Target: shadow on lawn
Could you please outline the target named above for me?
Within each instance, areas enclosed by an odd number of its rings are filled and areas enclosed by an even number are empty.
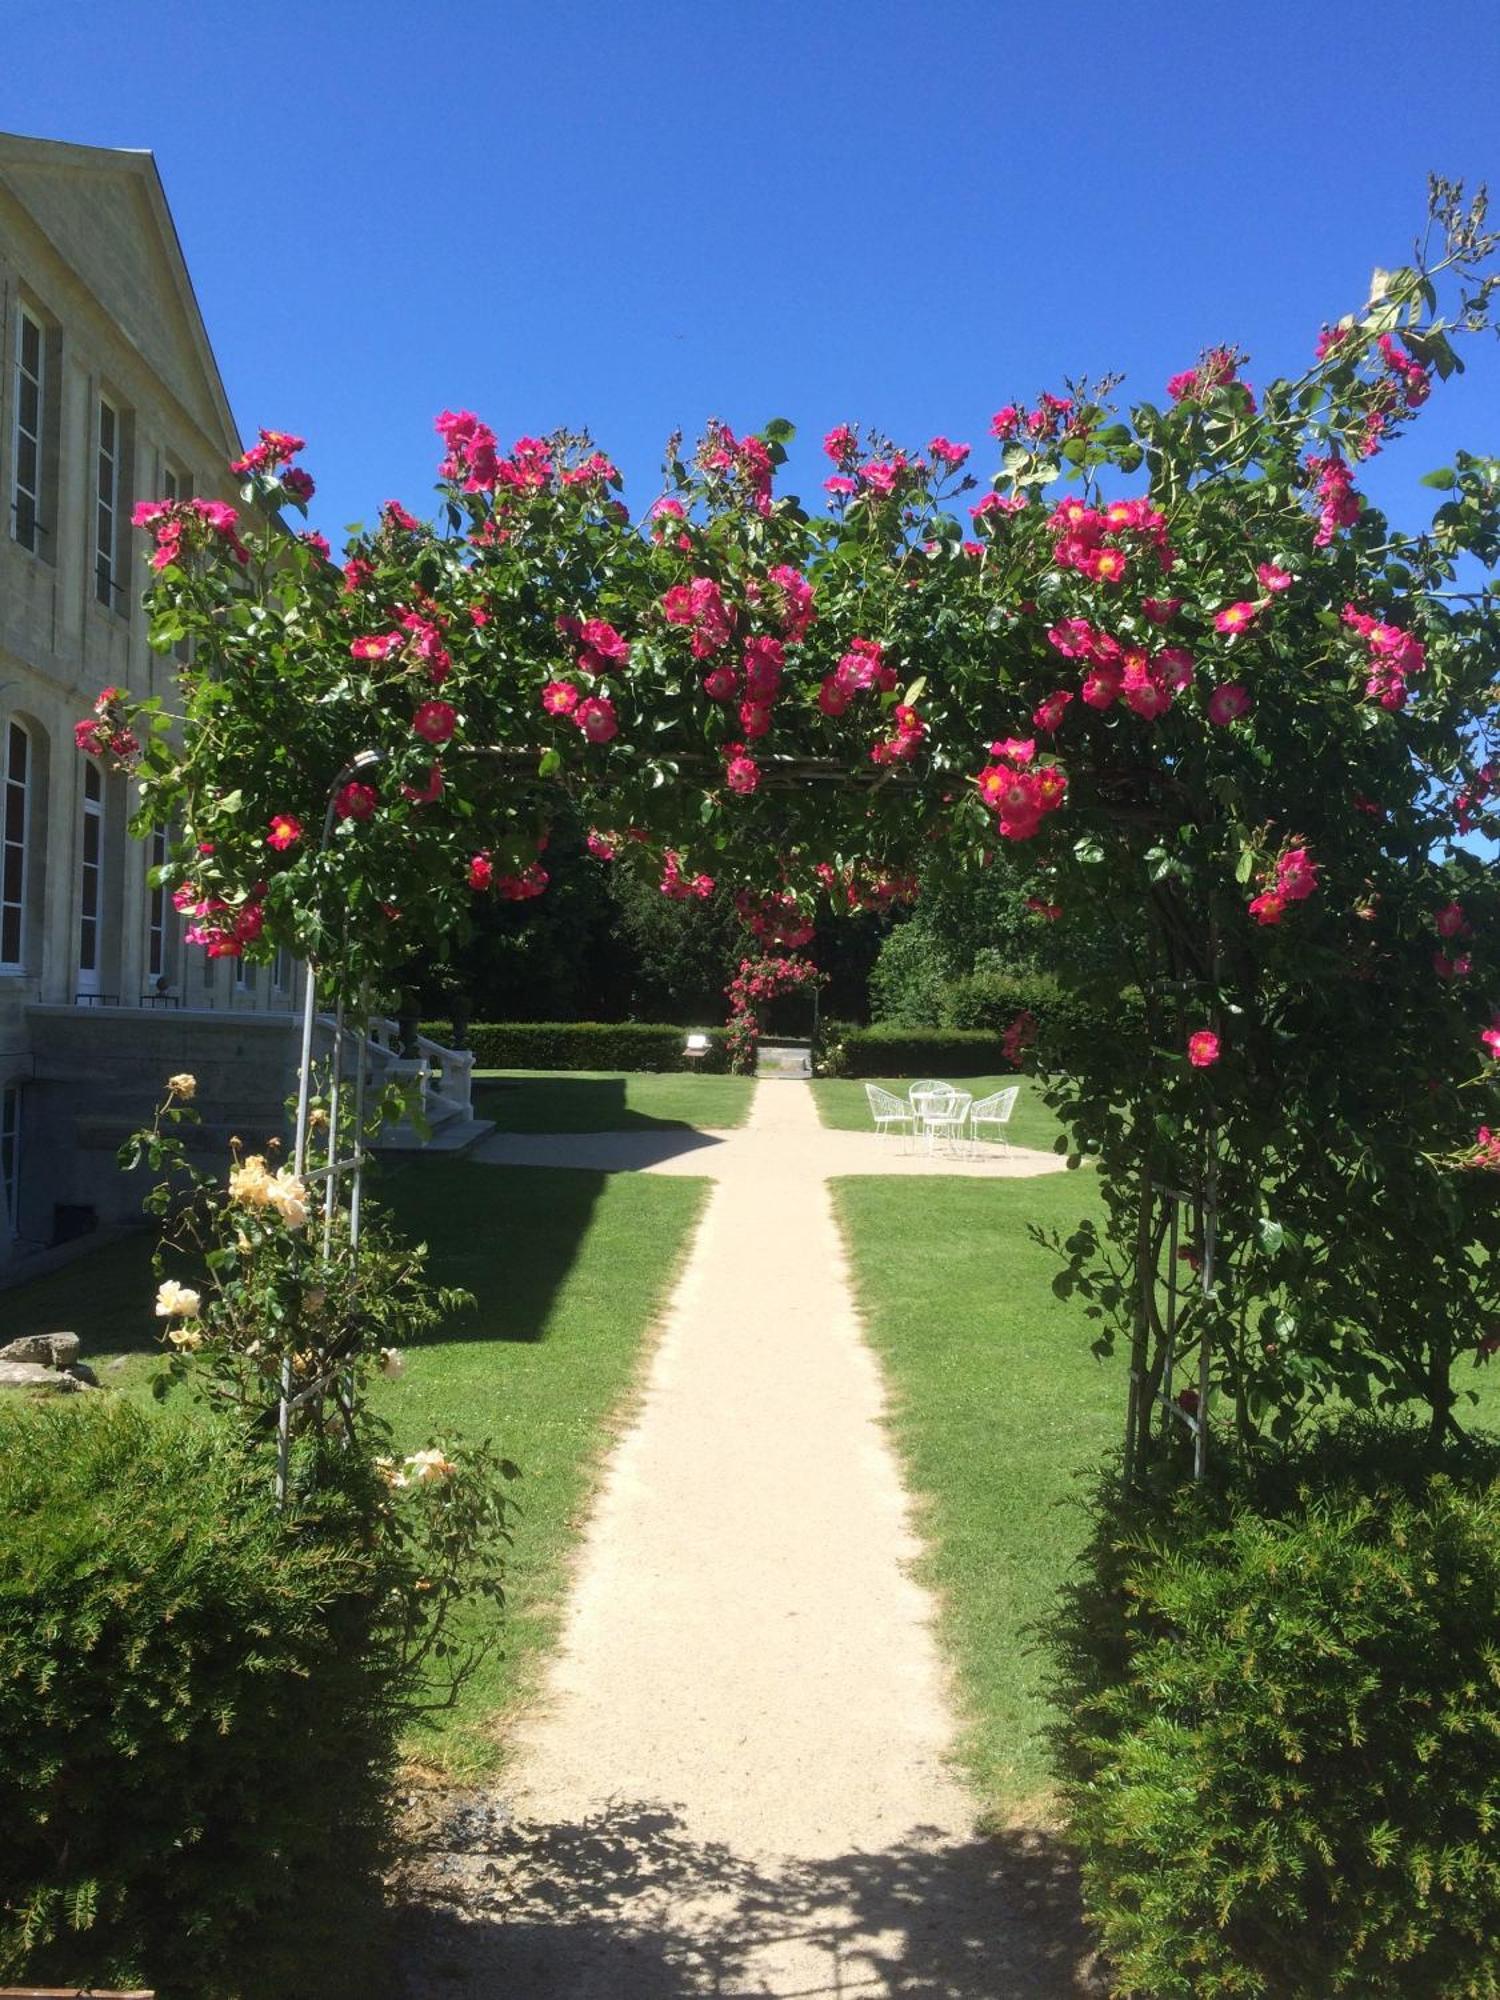
[[[577,1824],[536,1826],[462,1808],[423,1834],[423,1882],[401,1907],[402,1991],[407,2000],[460,1996],[500,2000],[688,2000],[688,1996],[794,1993],[802,2000],[904,1996],[906,2000],[1073,2000],[1107,1991],[1081,1922],[1075,1869],[1066,1851],[1052,1836],[1027,1830],[943,1844],[920,1826],[886,1850],[772,1864],[688,1837],[677,1814],[666,1806],[621,1802]]]
[[[604,1172],[540,1167],[489,1167],[428,1156],[379,1175],[376,1189],[405,1233],[428,1244],[435,1280],[473,1292],[476,1306],[452,1316],[421,1344],[476,1341],[530,1342],[542,1339],[554,1300],[575,1263],[608,1177]]]
[[[476,1079],[473,1088],[475,1116],[494,1119],[499,1132],[525,1133],[654,1132],[689,1132],[695,1129],[690,1121],[649,1115],[627,1107],[625,1081],[619,1077],[594,1077],[555,1073],[536,1077],[487,1076]]]

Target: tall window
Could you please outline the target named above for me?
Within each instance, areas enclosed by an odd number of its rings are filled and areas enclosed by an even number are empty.
[[[15,401],[16,417],[12,517],[14,538],[28,550],[37,551],[43,531],[43,430],[45,418],[45,342],[41,324],[24,308],[19,308],[17,320]]]
[[[8,1085],[0,1093],[0,1200],[3,1204],[3,1218],[13,1233],[17,1223],[21,1093],[19,1085]]]
[[[112,609],[120,592],[115,580],[120,489],[121,428],[119,411],[102,395],[98,403],[97,430],[95,566],[95,593],[97,601]]]
[[[6,727],[3,814],[0,818],[0,908],[0,965],[19,969],[25,962],[27,863],[31,785],[31,743],[27,732],[19,723],[12,722]]]
[[[147,974],[152,983],[163,979],[167,973],[169,897],[164,885],[159,878],[154,884],[148,883],[148,901]],[[151,831],[148,852],[150,870],[157,871],[165,867],[167,857],[167,836],[165,827],[158,826]]]
[[[96,995],[100,992],[102,883],[104,836],[104,812],[103,781],[98,765],[91,760],[85,762],[80,881],[80,924],[77,991],[82,995]]]

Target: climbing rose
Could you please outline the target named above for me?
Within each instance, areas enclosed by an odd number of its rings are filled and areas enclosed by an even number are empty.
[[[1481,1042],[1487,1051],[1491,1060],[1500,1060],[1500,1027],[1492,1027],[1482,1032],[1480,1038]]]
[[[377,804],[377,795],[372,787],[357,781],[351,781],[343,786],[336,795],[334,803],[337,818],[359,821],[368,821],[374,814]]]
[[[1220,1042],[1217,1034],[1206,1029],[1193,1033],[1188,1040],[1188,1055],[1190,1064],[1195,1067],[1204,1068],[1211,1066],[1220,1059]]]
[[[1231,636],[1249,628],[1256,618],[1257,608],[1253,603],[1240,601],[1223,608],[1215,615],[1214,622],[1215,629],[1222,634]]]
[[[725,746],[726,762],[726,783],[729,789],[739,795],[751,795],[757,788],[760,781],[760,770],[754,759],[745,753],[743,744],[730,744]]]
[[[1435,930],[1443,938],[1450,939],[1464,934],[1468,928],[1464,910],[1457,901],[1451,901],[1436,912],[1433,921]]]
[[[480,852],[471,857],[467,871],[468,887],[477,892],[482,892],[491,887],[494,877],[494,864],[488,852]]]
[[[300,839],[302,832],[301,823],[291,814],[277,814],[270,820],[270,831],[267,837],[267,845],[278,851],[286,851]]]
[[[403,782],[400,789],[403,797],[412,803],[427,804],[434,803],[444,790],[444,780],[440,765],[434,761],[429,767],[425,784],[419,789]]]
[[[941,435],[929,440],[927,450],[933,460],[952,470],[957,470],[969,458],[971,447],[967,444],[956,444]]]
[[[1318,886],[1318,868],[1303,847],[1287,851],[1278,861],[1276,890],[1285,903],[1304,900],[1313,894]]]
[[[457,720],[456,710],[447,702],[430,700],[419,704],[413,716],[413,730],[423,739],[436,746],[447,742],[453,735]]]
[[[1280,923],[1284,908],[1284,898],[1275,892],[1267,890],[1252,899],[1248,907],[1250,912],[1261,925],[1268,925]]]
[[[1055,733],[1063,722],[1066,710],[1075,698],[1070,690],[1059,690],[1041,700],[1033,712],[1032,720],[1036,728],[1045,733]]]
[[[400,646],[402,642],[400,634],[394,632],[383,635],[362,635],[352,640],[349,649],[352,658],[359,660],[379,660],[389,658]]]
[[[1275,594],[1289,589],[1294,579],[1291,573],[1272,563],[1264,562],[1257,566],[1257,577],[1264,589]]]
[[[1251,703],[1247,690],[1241,685],[1230,683],[1215,688],[1210,695],[1208,703],[1208,715],[1211,722],[1218,726],[1226,726],[1250,713]]]
[[[614,738],[618,732],[618,723],[613,705],[608,697],[590,697],[577,703],[573,711],[573,720],[591,743],[602,744]]]
[[[604,620],[592,619],[583,622],[576,633],[580,646],[577,663],[581,670],[594,674],[602,674],[612,666],[623,667],[629,663],[631,646],[614,627]]]
[[[574,684],[561,681],[552,681],[543,689],[542,704],[545,711],[554,715],[571,715],[579,704],[579,691]]]

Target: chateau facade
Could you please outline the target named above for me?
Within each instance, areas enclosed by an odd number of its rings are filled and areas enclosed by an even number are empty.
[[[127,835],[128,780],[75,750],[72,730],[104,685],[170,697],[176,660],[150,650],[142,602],[144,538],[129,523],[138,498],[234,497],[226,463],[242,449],[152,156],[0,135],[0,992],[0,1274],[37,1249],[139,1209],[140,1193],[113,1166],[114,1145],[152,1103],[160,1078],[173,1069],[199,1072],[209,1121],[268,1116],[292,1072],[296,968],[210,959],[182,941],[182,922],[147,870],[165,855],[165,829],[145,843]]]

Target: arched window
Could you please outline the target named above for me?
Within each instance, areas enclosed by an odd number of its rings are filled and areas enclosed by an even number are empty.
[[[5,729],[3,776],[3,813],[0,817],[0,967],[17,971],[25,965],[29,842],[33,773],[32,745],[27,729],[12,720]]]

